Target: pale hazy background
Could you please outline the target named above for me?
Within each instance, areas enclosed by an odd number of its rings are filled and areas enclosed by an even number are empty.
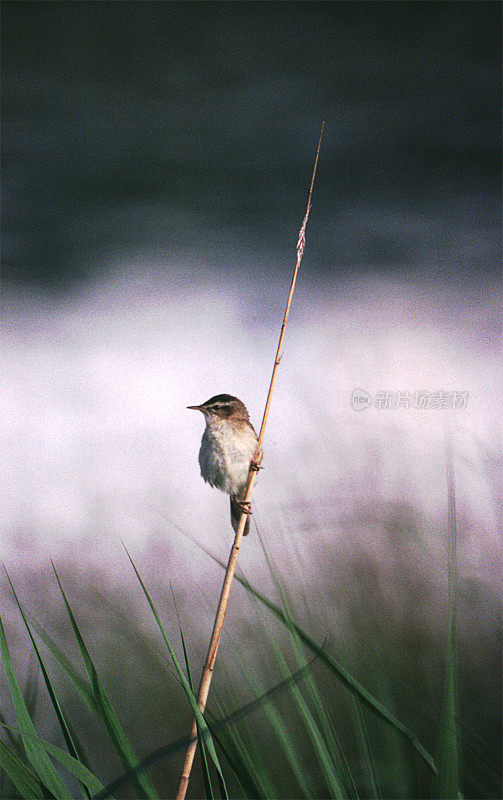
[[[231,285],[219,275],[202,274],[194,287],[181,289],[169,279],[120,275],[78,293],[47,301],[32,298],[6,308],[4,319],[4,389],[3,438],[9,458],[4,480],[2,556],[9,557],[18,545],[44,559],[83,537],[94,543],[89,556],[104,559],[122,537],[133,546],[143,548],[154,530],[166,524],[166,536],[175,538],[168,521],[216,546],[230,541],[226,498],[203,484],[196,461],[204,420],[184,408],[223,390],[241,395],[258,426],[273,359],[290,266],[284,265],[285,280]],[[306,254],[305,274],[300,278],[266,442],[266,466],[257,487],[257,510],[265,519],[278,518],[301,549],[306,543],[299,523],[307,505],[328,536],[309,543],[309,550],[342,545],[331,525],[356,504],[407,502],[432,518],[445,516],[446,496],[443,418],[451,417],[455,444],[459,510],[472,532],[462,530],[461,542],[471,566],[483,577],[497,569],[496,410],[499,400],[496,299],[467,294],[445,295],[428,287],[366,278],[313,285]],[[351,391],[355,389],[411,393],[417,390],[468,391],[466,408],[454,410],[351,408]]]

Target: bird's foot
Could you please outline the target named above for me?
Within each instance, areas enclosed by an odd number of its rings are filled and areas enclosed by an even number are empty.
[[[237,500],[235,501],[243,513],[245,513],[250,516],[252,515],[251,506],[251,502],[249,501],[243,501]]]
[[[250,471],[254,472],[258,472],[260,470],[265,468],[259,464],[255,462],[252,462],[250,465]]]

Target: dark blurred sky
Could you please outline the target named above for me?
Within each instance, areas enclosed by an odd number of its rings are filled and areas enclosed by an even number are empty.
[[[250,263],[263,270],[263,253],[289,252],[294,246],[303,211],[320,122],[327,121],[315,193],[309,243],[311,271],[325,275],[359,271],[453,279],[465,282],[492,280],[499,274],[500,207],[501,7],[499,2],[282,3],[4,2],[2,9],[3,138],[3,282],[55,288],[68,288],[84,278],[94,280],[116,254],[154,254],[162,264],[173,252],[206,252],[209,266],[236,267],[234,252],[250,252]]]

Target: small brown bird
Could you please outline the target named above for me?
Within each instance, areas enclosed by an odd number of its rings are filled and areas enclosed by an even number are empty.
[[[201,411],[204,415],[206,424],[199,453],[199,462],[202,477],[206,482],[230,495],[231,523],[236,533],[243,510],[250,512],[249,506],[244,507],[242,502],[248,479],[250,465],[255,454],[258,440],[245,406],[238,398],[225,394],[212,397],[203,404],[187,408]],[[243,535],[248,535],[250,520],[248,515]]]

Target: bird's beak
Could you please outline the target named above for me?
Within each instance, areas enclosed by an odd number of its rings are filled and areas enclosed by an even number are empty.
[[[199,410],[202,411],[202,407],[199,405],[196,405],[192,406],[188,406],[187,409],[195,410]]]

